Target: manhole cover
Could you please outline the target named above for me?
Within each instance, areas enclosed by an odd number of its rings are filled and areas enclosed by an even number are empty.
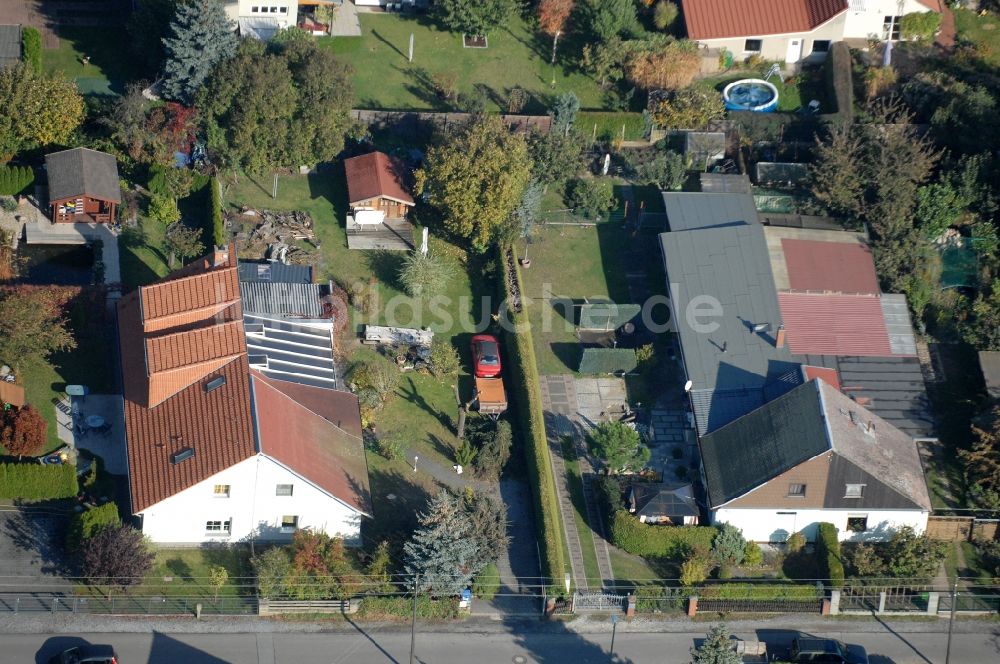
[[[512,662],[515,664],[526,664],[528,660],[525,656],[517,655],[512,658]]]
[[[386,498],[391,501],[395,500],[396,499],[396,495],[392,493],[390,493],[386,495]]]

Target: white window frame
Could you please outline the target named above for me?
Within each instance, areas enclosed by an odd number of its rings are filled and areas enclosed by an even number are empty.
[[[847,483],[845,486],[845,498],[854,499],[859,499],[863,497],[866,484],[855,484]]]
[[[215,498],[229,498],[231,495],[231,485],[227,484],[218,484],[213,487],[213,494]],[[221,492],[220,489],[225,489]]]
[[[846,528],[848,532],[860,533],[867,532],[868,528],[868,519],[869,515],[866,513],[850,514],[847,515]],[[850,521],[859,519],[863,520],[864,528],[860,530],[857,530],[850,527]]]
[[[294,484],[276,484],[275,495],[277,497],[293,497],[294,493]],[[282,487],[287,487],[287,493],[282,493]]]
[[[802,498],[806,497],[807,488],[807,484],[797,482],[793,482],[789,484],[787,497]],[[795,487],[801,487],[801,492],[797,493],[793,493],[792,490]]]
[[[283,515],[281,518],[281,522],[280,529],[282,533],[293,533],[298,530],[299,516],[297,515]],[[285,526],[286,519],[291,519],[294,525],[290,526]]]
[[[759,54],[762,53],[763,47],[763,39],[749,38],[744,40],[744,46],[743,53],[755,53]],[[748,44],[753,41],[754,42],[759,42],[760,47],[758,49],[754,50],[747,48]]]
[[[226,519],[222,520],[216,519],[212,519],[205,522],[205,533],[213,535],[230,535],[232,531],[232,524],[231,519]]]

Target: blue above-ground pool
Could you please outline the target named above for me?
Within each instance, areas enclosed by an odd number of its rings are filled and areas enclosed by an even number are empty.
[[[777,88],[767,81],[760,79],[743,79],[727,85],[722,92],[726,110],[762,112],[773,112],[778,107],[779,95]]]

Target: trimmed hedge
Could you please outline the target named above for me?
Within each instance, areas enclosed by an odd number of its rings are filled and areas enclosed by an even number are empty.
[[[816,557],[831,586],[838,588],[844,586],[845,574],[842,559],[840,543],[838,537],[838,529],[831,523],[819,523],[817,528],[816,547]]]
[[[852,120],[854,109],[852,71],[852,61],[850,51],[846,43],[840,41],[832,43],[824,65],[824,71],[827,87],[827,96],[837,107],[833,118],[848,122]]]
[[[33,501],[76,497],[78,488],[75,466],[70,464],[50,465],[43,465],[36,463],[0,463],[0,498],[28,500]]]
[[[11,196],[19,194],[34,182],[34,172],[30,167],[26,166],[0,167],[0,195],[4,195]]]
[[[21,35],[22,37],[22,56],[23,60],[34,73],[39,74],[42,72],[42,45],[41,34],[36,28],[30,27],[22,27]]]
[[[624,510],[617,510],[612,518],[611,527],[611,539],[613,544],[627,552],[635,555],[678,559],[692,550],[709,550],[718,531],[716,527],[708,526],[668,526],[645,524]]]
[[[390,617],[410,618],[413,610],[413,602],[412,597],[398,596],[367,596],[362,599],[357,615],[362,618],[383,619]],[[435,600],[426,595],[418,595],[416,613],[419,618],[440,619],[453,619],[458,617],[459,605],[459,598],[446,598]]]
[[[822,592],[817,586],[810,584],[764,584],[742,583],[726,583],[701,587],[697,596],[702,599],[743,599],[766,600],[792,599],[805,600],[814,600],[823,596]]]
[[[225,231],[222,212],[222,203],[221,198],[220,185],[216,177],[211,177],[208,183],[209,191],[207,198],[209,208],[208,211],[208,219],[210,220],[211,238],[215,246],[222,246],[226,244]]]
[[[534,508],[543,568],[542,575],[549,578],[554,586],[561,586],[566,560],[561,532],[562,524],[555,488],[555,480],[547,445],[541,397],[539,390],[540,384],[530,325],[524,312],[516,313],[508,305],[507,316],[516,333],[503,329],[504,347],[508,359],[504,366],[508,396],[515,418],[514,423],[523,444],[529,478],[533,488]],[[507,290],[504,251],[498,251],[498,277],[502,298],[506,304],[510,299]],[[515,262],[515,276],[520,287],[522,282],[519,270]]]
[[[114,502],[109,502],[102,505],[90,508],[78,513],[74,513],[71,517],[66,537],[66,545],[68,550],[73,551],[77,550],[83,540],[88,539],[105,527],[122,525],[117,506]]]

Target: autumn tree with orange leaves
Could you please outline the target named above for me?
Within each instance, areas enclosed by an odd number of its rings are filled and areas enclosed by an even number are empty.
[[[553,37],[552,64],[556,63],[556,51],[559,38],[574,7],[574,0],[541,0],[538,6],[538,17],[540,28],[544,33]]]

